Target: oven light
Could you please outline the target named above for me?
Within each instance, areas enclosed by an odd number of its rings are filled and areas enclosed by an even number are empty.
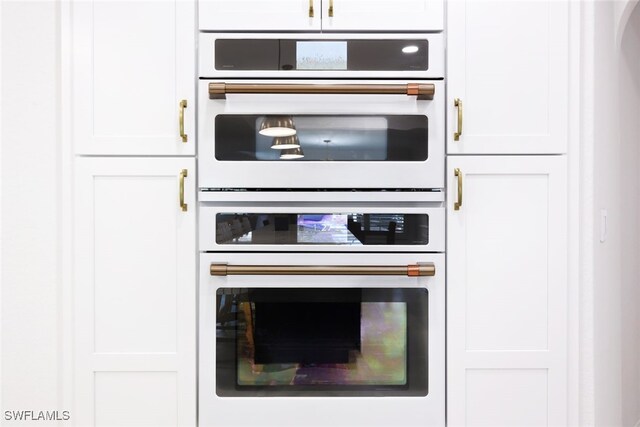
[[[293,118],[289,116],[267,116],[262,123],[259,132],[262,135],[272,137],[281,137],[296,135],[296,130],[293,122]]]
[[[303,158],[304,154],[300,146],[296,148],[284,150],[281,152],[280,159],[288,160],[289,159],[296,159]]]
[[[280,137],[275,137],[273,141],[271,148],[281,150],[299,148],[300,144],[297,135],[290,135],[292,136]]]
[[[415,53],[419,50],[418,46],[413,45],[409,45],[402,48],[402,52],[408,54]]]

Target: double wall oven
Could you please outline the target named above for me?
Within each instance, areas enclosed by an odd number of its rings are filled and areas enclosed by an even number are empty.
[[[342,426],[443,425],[445,412],[444,143],[444,58],[442,34],[200,34],[199,132],[198,136],[200,281],[199,286],[199,419],[201,425],[241,426],[276,425]]]

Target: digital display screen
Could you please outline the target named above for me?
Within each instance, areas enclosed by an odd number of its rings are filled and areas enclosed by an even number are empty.
[[[299,70],[347,70],[347,41],[296,41],[296,68]]]

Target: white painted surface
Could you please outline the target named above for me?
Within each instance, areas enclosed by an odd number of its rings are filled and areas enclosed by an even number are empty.
[[[330,0],[322,0],[322,31],[435,31],[444,29],[444,0],[333,0],[333,18],[329,14]]]
[[[203,0],[199,6],[199,26],[200,30],[225,31],[321,31],[401,31],[441,30],[443,26],[443,0],[333,0],[333,18],[329,17],[330,0],[280,0],[267,2],[254,0]],[[313,17],[310,17],[310,7],[313,7]]]
[[[199,426],[204,427],[238,427],[243,426],[304,427],[386,427],[398,425],[416,427],[442,427],[445,423],[445,303],[445,254],[261,254],[259,263],[267,265],[405,265],[420,262],[434,262],[437,273],[432,277],[356,276],[209,276],[209,265],[214,262],[240,265],[255,264],[255,255],[238,253],[209,253],[200,255],[199,312]],[[428,394],[424,397],[264,397],[220,397],[216,395],[214,362],[216,358],[215,323],[216,289],[226,287],[243,288],[256,287],[309,287],[330,288],[335,287],[394,288],[400,286],[410,288],[427,288],[429,293],[429,349]]]
[[[61,174],[58,161],[61,151],[61,141],[58,133],[59,89],[57,3],[49,1],[5,1],[0,4],[0,41],[1,139],[0,189],[2,205],[1,220],[1,316],[0,423],[4,426],[38,426],[43,422],[6,422],[4,411],[33,409],[64,410],[61,400],[59,361],[61,356],[59,290],[65,278],[61,274],[62,253],[60,244]]]
[[[622,370],[621,374],[622,396],[622,424],[636,426],[640,421],[640,256],[640,198],[638,192],[640,185],[640,175],[637,167],[640,161],[640,148],[638,143],[640,132],[640,58],[640,9],[637,2],[631,1],[633,8],[625,20],[626,26],[617,28],[620,38],[618,81],[618,99],[621,153],[621,237],[621,334]]]
[[[78,158],[76,172],[75,332],[75,367],[76,425],[111,425],[117,420],[122,425],[191,425],[195,423],[196,365],[195,306],[196,302],[195,191],[195,159]],[[185,181],[185,202],[190,206],[186,213],[179,208],[179,173],[183,168],[190,172]],[[148,396],[145,401],[139,394]]]
[[[447,133],[448,153],[523,154],[565,153],[567,148],[568,120],[569,51],[568,47],[569,27],[568,2],[551,0],[547,1],[471,1],[455,0],[448,4],[448,128]],[[457,110],[454,104],[454,98],[460,98],[463,104],[463,131],[459,141],[454,141],[454,133],[457,129]]]
[[[253,31],[308,31],[312,30],[319,31],[321,27],[321,0],[278,0],[265,2],[260,0],[200,0],[199,5],[199,26],[200,30],[230,31],[246,30]],[[313,17],[309,17],[310,2],[314,10]]]
[[[164,1],[120,1],[89,0],[72,2],[73,46],[73,140],[77,154],[186,155],[195,154],[195,1],[186,0]],[[190,139],[184,144],[180,138],[178,116],[179,102],[184,99],[189,103],[185,112],[185,132]]]
[[[449,157],[447,166],[448,194],[447,298],[448,382],[448,421],[450,425],[541,425],[562,425],[567,423],[567,308],[566,159],[562,156],[529,156],[525,157]],[[463,175],[463,203],[460,210],[454,211],[453,204],[457,199],[457,183],[453,170],[459,167]],[[490,392],[499,388],[499,383],[511,391]],[[510,407],[500,411],[496,409],[510,403]]]

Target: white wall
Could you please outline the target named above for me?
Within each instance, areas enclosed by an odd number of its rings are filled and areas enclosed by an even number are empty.
[[[638,171],[640,163],[640,6],[636,5],[630,16],[625,29],[617,29],[621,33],[618,74],[619,96],[618,102],[619,110],[621,161],[621,188],[622,192],[621,221],[622,230],[621,267],[621,342],[622,364],[621,368],[622,402],[622,426],[635,426],[640,420],[640,239],[639,219],[640,215],[640,175]]]
[[[1,423],[5,425],[48,425],[42,422],[12,424],[4,420],[4,410],[64,410],[59,405],[59,350],[60,338],[59,334],[60,248],[59,230],[60,216],[59,124],[58,47],[59,42],[58,17],[59,4],[54,1],[2,1],[1,36],[1,163],[0,169],[2,206],[1,239],[1,284],[2,288],[1,323]]]
[[[593,303],[594,404],[595,426],[620,426],[622,422],[621,415],[621,288],[621,193],[620,189],[621,179],[620,169],[621,159],[620,141],[618,136],[617,91],[617,63],[614,24],[614,3],[607,1],[594,2],[594,79],[595,83],[593,128],[594,140],[594,237],[594,294]],[[599,242],[601,230],[601,210],[607,210],[607,237],[605,242]]]

